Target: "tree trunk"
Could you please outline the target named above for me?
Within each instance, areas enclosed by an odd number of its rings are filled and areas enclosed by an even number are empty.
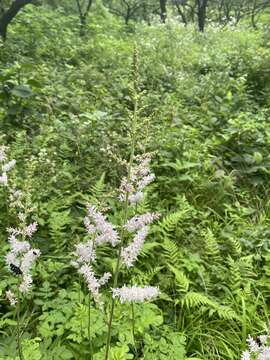
[[[131,18],[132,10],[130,6],[128,4],[127,8],[125,16],[124,15],[125,21],[125,25],[128,25]]]
[[[76,0],[76,2],[79,14],[80,22],[80,36],[84,36],[85,34],[85,29],[87,21],[87,17],[93,2],[92,0],[88,0],[88,2],[85,10],[83,10],[80,0]]]
[[[197,0],[198,16],[198,28],[200,32],[204,32],[205,22],[206,17],[206,13],[207,1],[209,0]]]
[[[184,10],[181,9],[181,5],[180,5],[176,2],[175,4],[179,15],[180,15],[181,18],[183,23],[184,23],[185,28],[186,27],[188,22],[187,21],[187,20]]]
[[[166,6],[167,4],[167,0],[160,0],[160,15],[161,21],[162,23],[166,23],[167,15],[167,10]]]
[[[6,39],[8,26],[16,15],[17,15],[21,8],[25,7],[24,6],[33,2],[33,0],[17,0],[13,1],[9,9],[3,13],[0,19],[0,35],[4,42]]]

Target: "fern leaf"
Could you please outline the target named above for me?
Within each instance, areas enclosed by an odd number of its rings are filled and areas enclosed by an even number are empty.
[[[204,305],[207,305],[213,308],[214,304],[206,295],[200,293],[194,292],[188,292],[184,297],[182,300],[182,303],[189,308],[192,308]]]
[[[230,289],[234,292],[238,291],[240,289],[241,283],[242,277],[241,279],[241,274],[239,266],[237,262],[235,261],[229,256],[228,258],[229,272],[229,283]]]
[[[185,293],[188,291],[190,282],[189,280],[184,273],[180,270],[169,264],[168,265],[169,269],[172,271],[175,276],[176,281],[177,285],[177,286],[180,290],[180,291]]]
[[[220,261],[221,259],[219,246],[217,241],[212,231],[208,228],[207,230],[202,232],[205,241],[206,255],[210,257],[214,260],[216,261]]]
[[[218,317],[226,320],[240,320],[234,310],[227,306],[222,305],[203,294],[194,292],[190,292],[186,294],[182,300],[182,303],[190,309],[196,307],[203,306],[209,309],[210,314],[217,313]]]
[[[232,250],[232,254],[237,257],[241,256],[242,251],[242,247],[240,242],[238,238],[232,237],[229,238],[229,239]]]
[[[100,199],[101,198],[102,198],[105,188],[105,181],[104,183],[105,178],[105,174],[104,172],[98,180],[97,180],[95,184],[91,186],[91,200],[95,202],[95,201]]]
[[[179,211],[169,214],[163,218],[161,222],[159,222],[158,228],[161,233],[165,238],[169,238],[173,236],[172,235],[183,216],[183,212],[182,211]]]
[[[171,264],[174,266],[176,266],[180,263],[179,262],[180,255],[178,246],[171,240],[167,239],[166,238],[164,242],[162,245],[164,252],[163,252],[166,262],[166,263]]]

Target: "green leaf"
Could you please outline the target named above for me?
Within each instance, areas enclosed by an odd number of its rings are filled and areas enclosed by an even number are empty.
[[[33,96],[33,93],[29,86],[23,85],[16,85],[11,91],[12,94],[19,97],[23,98],[27,98]]]

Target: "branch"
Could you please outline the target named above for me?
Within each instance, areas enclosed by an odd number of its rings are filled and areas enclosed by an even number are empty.
[[[86,17],[89,12],[92,5],[92,0],[88,0],[88,4],[85,12],[85,15]]]
[[[0,34],[5,42],[6,39],[7,29],[8,26],[18,13],[25,5],[33,3],[33,0],[17,0],[13,1],[9,9],[8,10],[4,12],[0,19]]]
[[[80,0],[76,0],[77,6],[79,13],[80,18],[84,17],[83,16],[82,10],[80,2]]]

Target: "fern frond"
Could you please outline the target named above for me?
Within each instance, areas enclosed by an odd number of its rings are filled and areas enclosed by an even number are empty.
[[[256,276],[256,272],[254,271],[253,260],[253,255],[249,255],[247,256],[243,256],[239,259],[238,264],[239,262],[239,268],[243,279],[248,279],[255,278]]]
[[[163,253],[164,256],[167,264],[172,264],[170,265],[176,266],[179,264],[180,254],[178,246],[171,240],[167,239],[165,239],[165,241],[161,244],[164,250]]]
[[[241,256],[242,251],[242,247],[240,242],[238,238],[234,237],[230,237],[229,240],[232,250],[232,255],[237,257]]]
[[[233,292],[238,291],[240,288],[242,279],[240,269],[238,263],[235,261],[229,256],[227,260],[228,261],[229,271],[229,286],[232,291]]]
[[[202,232],[203,238],[204,236],[206,254],[207,256],[212,258],[213,260],[217,262],[221,260],[219,245],[212,231],[208,227],[208,229]]]
[[[163,218],[161,222],[159,222],[158,227],[158,229],[165,238],[171,238],[173,234],[173,233],[176,229],[178,224],[182,218],[183,216],[183,211],[179,210],[181,211],[179,211],[172,213],[169,214]]]
[[[188,291],[190,282],[189,280],[184,273],[180,270],[169,264],[168,265],[168,266],[171,271],[175,276],[176,283],[178,288],[180,291],[185,293]]]
[[[147,242],[143,245],[143,249],[142,247],[140,254],[140,257],[146,257],[151,255],[152,254],[153,256],[153,250],[156,246],[157,247],[161,245],[157,242]]]
[[[240,320],[239,317],[234,310],[227,306],[225,306],[217,304],[216,309],[217,315],[218,313],[219,318],[226,320]]]
[[[155,266],[157,267],[152,268],[148,271],[144,273],[144,278],[146,282],[148,282],[152,281],[152,280],[155,276],[159,274],[163,267],[159,266]]]
[[[91,194],[91,200],[96,202],[98,200],[103,196],[105,189],[105,174],[104,172],[98,180],[97,180],[95,184],[91,186],[90,190]]]
[[[203,294],[194,292],[188,292],[184,297],[182,300],[182,304],[186,306],[186,307],[190,309],[196,307],[203,307],[207,308],[203,310],[205,310],[208,308],[210,314],[217,313],[218,317],[226,320],[231,320],[235,319],[239,320],[239,318],[235,312],[234,310],[227,306],[222,305]]]
[[[186,306],[188,308],[192,308],[204,305],[208,305],[210,307],[214,307],[214,302],[205,295],[200,293],[194,292],[188,292],[184,297],[182,300],[182,304]]]

